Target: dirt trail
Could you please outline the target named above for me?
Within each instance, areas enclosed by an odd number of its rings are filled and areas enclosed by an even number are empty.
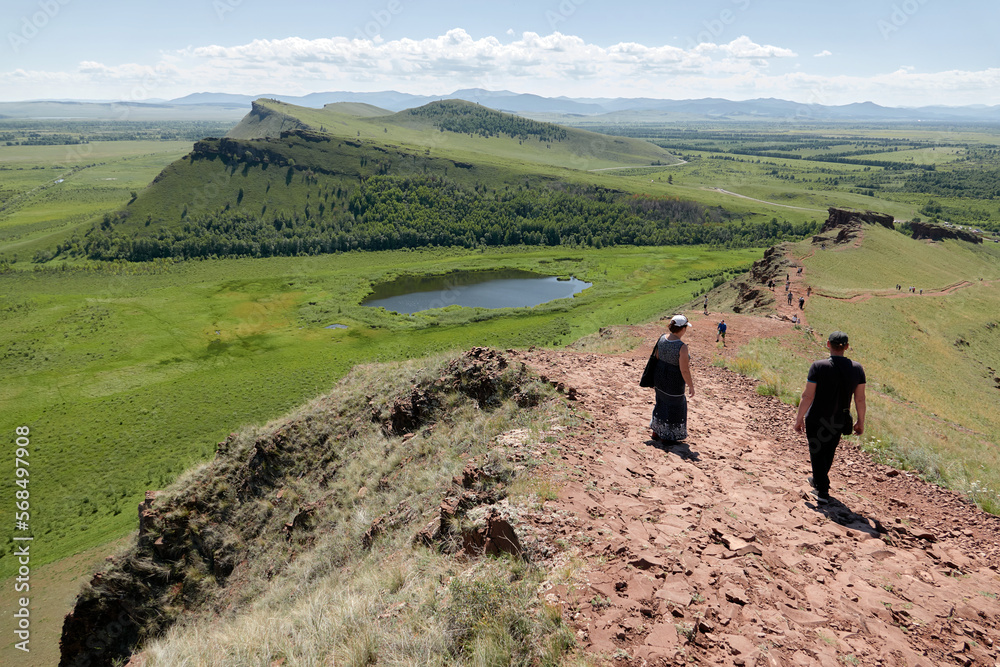
[[[748,196],[726,190],[720,187],[706,187],[705,189],[714,191],[743,199],[775,206],[798,210],[825,213],[827,209],[817,209],[784,204],[753,198]]]
[[[993,642],[1000,640],[1000,576],[1000,519],[983,513],[956,494],[925,484],[912,475],[873,463],[849,438],[842,443],[831,475],[833,502],[820,507],[806,496],[809,465],[805,439],[791,430],[795,409],[755,392],[756,382],[711,364],[717,349],[712,319],[700,317],[686,339],[691,346],[696,394],[689,407],[689,441],[667,449],[648,438],[653,390],[638,388],[638,378],[661,326],[632,327],[646,341],[636,352],[617,354],[540,350],[513,354],[551,380],[572,389],[591,420],[567,432],[560,443],[562,464],[548,472],[562,485],[558,499],[527,519],[580,554],[568,564],[574,583],[556,585],[543,594],[561,605],[587,652],[619,665],[717,664],[722,665],[996,665],[1000,656]],[[728,314],[730,349],[752,337],[787,334],[788,325],[771,319]]]

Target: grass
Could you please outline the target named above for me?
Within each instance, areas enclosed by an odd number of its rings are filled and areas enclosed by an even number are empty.
[[[821,294],[896,294],[895,284],[917,283],[937,288],[967,280],[968,286],[948,294],[929,294],[899,298],[880,296],[859,301],[814,297],[807,313],[813,331],[803,330],[790,345],[774,339],[755,340],[740,348],[729,368],[764,381],[760,390],[796,406],[809,362],[826,356],[823,343],[828,332],[838,328],[849,333],[851,345],[848,355],[866,367],[868,412],[865,436],[858,442],[878,460],[900,468],[918,470],[925,479],[961,491],[989,512],[1000,508],[1000,461],[993,443],[1000,441],[1000,426],[994,409],[1000,356],[996,313],[1000,312],[1000,295],[989,281],[998,279],[998,250],[988,243],[978,247],[963,243],[924,244],[880,228],[867,227],[862,247],[810,254],[805,242],[794,252],[804,258],[805,278]]]
[[[712,286],[712,278],[687,278],[745,264],[760,255],[754,251],[730,253],[694,248],[580,250],[576,248],[507,249],[483,252],[444,250],[134,266],[84,265],[64,271],[32,271],[27,261],[34,251],[83,227],[89,217],[120,206],[189,145],[104,143],[89,154],[72,155],[65,147],[0,147],[0,206],[44,186],[0,213],[0,254],[20,256],[12,272],[0,276],[0,399],[5,407],[2,429],[31,425],[37,476],[32,478],[38,567],[133,530],[135,505],[145,489],[165,487],[185,469],[212,456],[216,442],[244,424],[261,423],[328,389],[357,362],[398,359],[485,344],[503,346],[568,344],[598,352],[631,349],[637,341],[602,336],[602,326],[647,321]],[[870,418],[864,445],[876,456],[962,490],[986,509],[999,510],[1000,467],[988,444],[1000,440],[996,419],[980,398],[994,396],[988,370],[1000,368],[991,316],[1000,305],[986,283],[945,296],[852,302],[813,298],[809,322],[820,332],[840,327],[852,333],[852,354],[868,369]],[[859,166],[766,158],[735,163],[707,158],[716,151],[684,151],[688,165],[582,174],[579,160],[549,166],[561,180],[688,198],[746,215],[821,221],[826,214],[751,202],[705,188],[718,187],[788,205],[822,209],[829,205],[849,205],[911,217],[927,202],[926,194],[879,192],[874,198],[821,180],[859,173]],[[501,312],[449,309],[408,317],[358,307],[371,283],[399,275],[502,266],[582,276],[596,285],[567,305]],[[800,247],[808,281],[835,297],[894,288],[897,281],[933,290],[962,281],[995,280],[999,271],[995,248],[917,242],[871,227],[861,249],[811,254],[807,243]],[[789,348],[774,340],[757,340],[739,351],[742,371],[763,379],[762,388],[795,405],[809,361],[824,356],[823,335],[804,332]],[[489,182],[502,172],[536,173],[538,168],[506,157],[486,157],[476,173]],[[942,205],[994,220],[997,208],[988,202],[934,196]],[[434,157],[474,148],[459,136],[429,148]],[[874,132],[939,140],[940,132],[886,129]],[[544,484],[527,482],[525,499],[544,501]],[[963,133],[954,138],[996,144],[996,135]],[[346,331],[323,330],[331,321],[350,324]],[[397,569],[387,590],[408,579]],[[0,572],[11,573],[10,557],[2,558]],[[387,136],[375,118],[368,130]]]
[[[162,518],[153,524],[151,536],[182,521],[189,531],[202,524],[199,513],[215,518],[225,515],[240,564],[222,589],[195,569],[186,572],[180,582],[208,602],[221,599],[235,605],[231,612],[219,618],[210,605],[187,600],[185,619],[145,646],[147,665],[270,665],[283,658],[286,665],[387,663],[392,664],[559,665],[575,649],[575,637],[558,608],[540,601],[536,592],[548,574],[520,558],[455,558],[444,543],[438,549],[414,545],[413,535],[449,491],[451,478],[473,459],[489,470],[491,461],[505,461],[510,451],[494,444],[499,434],[516,429],[540,434],[553,423],[574,419],[552,389],[520,377],[509,386],[519,392],[534,390],[540,403],[536,408],[519,407],[512,399],[489,401],[482,407],[460,394],[443,394],[431,428],[419,428],[411,440],[385,434],[370,418],[371,387],[379,387],[373,402],[391,406],[396,397],[448,373],[449,356],[429,360],[358,368],[331,393],[279,421],[234,435],[214,462],[189,472],[156,501]],[[244,459],[266,442],[280,442],[281,455],[290,455],[277,479],[255,478],[265,486],[247,491],[219,487],[220,480],[245,479]],[[414,514],[389,527],[365,550],[357,546],[376,518],[390,516],[403,506]],[[312,526],[285,538],[280,535],[282,523],[308,502],[316,508]],[[121,572],[142,560],[142,550],[131,546],[115,557]],[[208,543],[219,528],[207,523],[200,538]],[[530,469],[509,472],[508,481],[532,474]],[[143,596],[170,595],[159,586]],[[493,487],[493,495],[504,495],[506,483]],[[193,546],[183,562],[197,563]],[[274,500],[276,487],[284,490],[279,502]]]
[[[142,190],[163,168],[189,151],[192,143],[176,141],[109,141],[67,146],[0,146],[0,207],[0,255],[25,261],[32,259],[36,252],[43,251],[72,236],[73,232],[104,213],[120,208],[129,200],[131,192]]]
[[[162,488],[188,467],[211,456],[216,442],[239,425],[268,420],[324,391],[357,362],[406,359],[480,344],[502,347],[566,344],[607,325],[645,322],[690,297],[686,275],[710,267],[745,264],[752,251],[720,252],[688,247],[654,249],[457,251],[441,250],[108,267],[0,274],[0,339],[4,430],[27,424],[31,429],[37,475],[32,480],[38,512],[33,523],[41,564],[104,542],[135,527],[134,507],[146,489]],[[407,272],[418,273],[506,266],[561,273],[569,271],[595,284],[576,298],[527,309],[489,310],[449,308],[406,317],[357,305],[373,283]],[[347,330],[325,330],[330,323],[346,323]],[[5,556],[0,569],[6,576],[13,567]]]

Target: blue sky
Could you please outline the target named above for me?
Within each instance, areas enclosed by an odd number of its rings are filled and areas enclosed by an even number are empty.
[[[179,97],[194,92],[301,94],[335,90],[369,91],[390,90],[421,94],[442,94],[469,87],[570,97],[749,98],[774,97],[825,104],[871,101],[887,105],[1000,104],[1000,50],[993,32],[1000,23],[1000,1],[884,0],[715,0],[691,1],[569,0],[462,2],[447,0],[383,0],[347,2],[235,0],[6,0],[0,26],[0,101],[51,98],[130,100]]]

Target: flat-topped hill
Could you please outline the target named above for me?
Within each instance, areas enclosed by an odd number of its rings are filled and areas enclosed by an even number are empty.
[[[267,99],[254,101],[250,114],[227,134],[227,138],[245,140],[280,137],[281,132],[298,129],[308,129],[337,137],[423,147],[460,155],[465,160],[474,160],[478,156],[507,157],[521,162],[580,169],[677,163],[678,159],[667,151],[644,140],[609,136],[532,120],[460,100],[443,100],[393,114],[370,105],[341,103],[328,105],[322,109],[307,108]]]

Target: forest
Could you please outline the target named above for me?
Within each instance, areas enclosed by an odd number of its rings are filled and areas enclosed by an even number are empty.
[[[728,248],[762,246],[815,233],[815,222],[753,221],[734,217],[722,208],[672,198],[631,195],[601,188],[558,186],[496,190],[478,190],[438,176],[409,177],[371,176],[352,191],[323,186],[297,213],[283,211],[272,214],[230,208],[189,219],[183,226],[138,237],[115,233],[116,216],[109,215],[82,239],[76,236],[57,247],[56,254],[85,254],[89,259],[145,261],[161,258],[258,257],[310,255],[353,250],[387,250],[433,246],[473,248],[491,246],[578,246],[598,248],[619,245],[663,246],[700,244]]]
[[[430,119],[439,130],[490,137],[505,135],[522,140],[533,138],[543,141],[560,141],[566,139],[568,133],[565,128],[548,123],[544,123],[509,114],[504,114],[489,108],[469,103],[451,100],[430,104],[407,111],[411,115]]]

